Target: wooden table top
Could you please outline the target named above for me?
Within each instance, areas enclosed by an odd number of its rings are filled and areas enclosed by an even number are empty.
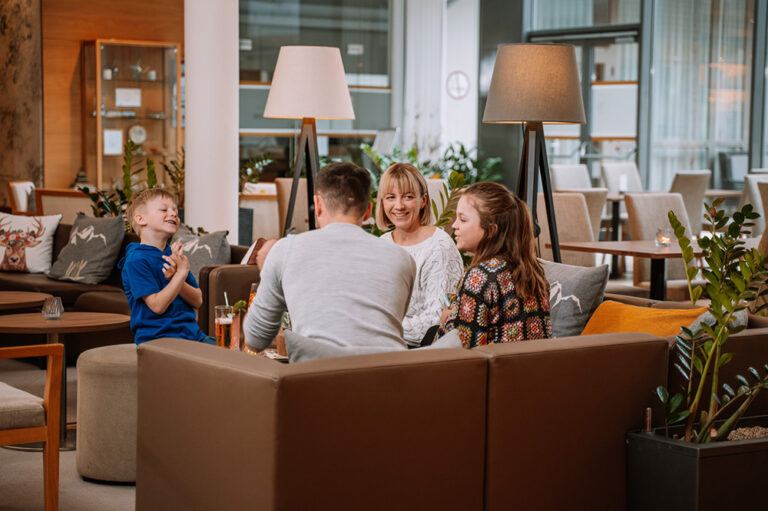
[[[573,251],[648,258],[653,259],[659,259],[682,258],[682,253],[676,241],[667,247],[657,247],[654,240],[632,240],[630,241],[560,242],[560,251]],[[760,238],[747,238],[744,245],[748,249],[757,248]],[[703,253],[696,242],[691,245],[694,251],[694,255],[698,256]],[[552,247],[548,243],[546,247]]]
[[[743,193],[741,190],[712,189],[705,190],[705,197],[710,198],[728,198],[741,197]]]
[[[47,320],[39,313],[11,314],[0,316],[0,333],[19,333],[34,334],[94,332],[116,329],[130,325],[130,316],[121,314],[93,312],[71,312],[65,311],[59,320]]]
[[[40,306],[42,305],[46,298],[52,297],[52,295],[45,293],[18,291],[0,291],[0,310],[19,309]]]

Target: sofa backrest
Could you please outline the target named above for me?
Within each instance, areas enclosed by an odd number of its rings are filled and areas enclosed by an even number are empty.
[[[284,366],[268,359],[188,341],[165,339],[142,344],[139,349],[138,425],[136,509],[401,509],[482,510],[486,404],[487,360],[484,352],[461,350],[426,350],[319,360]]]
[[[668,347],[667,340],[643,334],[606,334],[484,346],[476,349],[490,356],[488,381],[485,510],[625,509],[625,432],[642,428],[645,407],[652,406],[660,413],[654,393],[656,386],[667,384]]]

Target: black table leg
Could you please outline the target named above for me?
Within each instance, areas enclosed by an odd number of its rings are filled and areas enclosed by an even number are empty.
[[[666,300],[666,259],[660,259],[651,259],[651,271],[650,294],[650,298],[653,300]]]
[[[619,241],[620,210],[620,201],[612,201],[612,208],[611,231],[611,241]],[[610,278],[616,279],[620,277],[619,264],[619,255],[612,255],[612,264]]]

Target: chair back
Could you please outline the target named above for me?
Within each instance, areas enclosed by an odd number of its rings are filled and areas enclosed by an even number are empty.
[[[671,193],[681,193],[693,232],[697,233],[701,230],[703,219],[703,206],[704,198],[712,173],[708,170],[693,170],[689,171],[682,171],[675,174],[670,190]]]
[[[294,208],[291,225],[294,229],[291,233],[299,233],[309,231],[309,220],[307,188],[306,178],[300,178]],[[275,178],[278,211],[279,229],[279,235],[283,236],[285,229],[285,224],[291,192],[293,178]]]
[[[35,196],[35,184],[31,181],[10,181],[8,185],[11,209],[11,214],[22,214],[36,211]]]
[[[643,191],[643,187],[637,167],[634,161],[604,161],[601,165],[601,175],[606,188],[612,193],[623,192],[638,192]]]
[[[678,193],[640,193],[636,194],[626,194],[625,199],[631,240],[654,240],[658,229],[667,227],[671,228],[668,217],[668,212],[672,210],[685,228],[688,235],[692,232],[682,195]],[[645,258],[635,258],[634,265],[634,284],[650,281],[650,261]],[[686,278],[684,264],[681,259],[669,259],[667,263],[667,280],[677,280]]]
[[[764,207],[758,187],[758,182],[768,182],[768,174],[750,174],[744,177],[744,186],[741,198],[739,204],[739,210],[746,204],[752,204],[754,211],[761,215],[760,217],[754,220],[754,224],[751,230],[751,235],[755,237],[760,236],[765,229],[766,225],[766,221],[763,213]]]
[[[68,189],[52,189],[36,188],[35,193],[38,212],[41,215],[62,214],[61,223],[68,224],[73,224],[79,213],[93,217],[92,203],[91,199],[81,191]]]
[[[749,169],[748,164],[749,164],[748,153],[741,151],[736,152],[720,152],[718,156],[721,172],[721,178],[723,187],[728,188],[739,184],[748,173]]]
[[[599,240],[599,236],[602,220],[604,213],[608,192],[608,188],[590,188],[586,189],[569,189],[557,190],[561,193],[579,193],[583,195],[586,201],[589,217],[593,232],[594,240]]]
[[[758,181],[757,183],[760,199],[762,203],[762,210],[756,212],[761,215],[764,223],[767,214],[768,204],[768,181]],[[767,230],[763,229],[763,236]]]
[[[573,241],[594,241],[593,231],[585,198],[581,193],[559,193],[553,193],[553,200],[557,225],[558,237],[560,242]],[[541,229],[539,238],[540,254],[541,259],[553,261],[552,249],[545,247],[551,240],[545,203],[543,194],[539,193],[537,199],[537,221]],[[594,254],[578,252],[561,251],[562,262],[566,264],[590,267],[595,266],[596,259]]]
[[[592,187],[592,180],[587,166],[583,164],[551,164],[550,169],[553,190],[558,191],[568,189],[587,189]]]

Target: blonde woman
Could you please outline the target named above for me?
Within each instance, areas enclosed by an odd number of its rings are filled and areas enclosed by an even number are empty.
[[[406,250],[417,263],[417,275],[408,310],[403,322],[405,340],[410,347],[419,347],[429,327],[440,324],[440,314],[444,306],[441,300],[442,293],[455,294],[463,272],[463,263],[456,245],[448,234],[433,225],[431,205],[425,178],[412,164],[396,163],[387,168],[380,181],[376,206],[376,224],[382,230],[393,229],[381,236]],[[425,344],[431,343],[430,338]]]

